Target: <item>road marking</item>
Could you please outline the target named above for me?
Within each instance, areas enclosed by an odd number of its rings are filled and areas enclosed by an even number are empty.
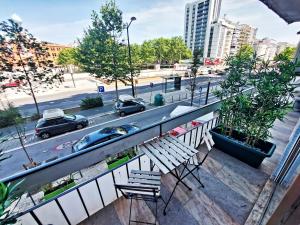
[[[122,117],[109,121],[99,124],[97,124],[93,126],[89,126],[80,130],[78,130],[70,132],[60,135],[53,137],[49,139],[43,140],[26,145],[25,147],[30,147],[34,145],[40,144],[48,141],[57,139],[70,134],[74,134],[82,131],[85,130],[94,128],[98,126],[102,126],[108,123],[119,121],[125,118],[127,119],[140,114],[156,110],[166,107],[171,107],[169,106],[181,103],[185,103],[192,98],[188,98],[190,99],[187,99],[173,103],[166,105],[160,106],[141,112],[136,113],[131,115],[125,116],[127,117]],[[8,153],[16,151],[20,149],[21,149],[21,147],[17,147],[12,149],[11,149],[4,152],[4,153]]]

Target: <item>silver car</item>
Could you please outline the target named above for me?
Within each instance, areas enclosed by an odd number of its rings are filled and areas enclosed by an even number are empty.
[[[114,111],[120,115],[120,116],[124,116],[128,114],[145,111],[144,110],[146,109],[145,103],[140,99],[129,98],[126,96],[127,98],[120,96],[119,100],[115,103],[114,107]]]

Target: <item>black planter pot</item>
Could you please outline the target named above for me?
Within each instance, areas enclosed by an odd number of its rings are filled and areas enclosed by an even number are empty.
[[[273,153],[276,147],[276,145],[272,143],[265,141],[260,141],[259,146],[255,147],[250,146],[239,140],[246,136],[234,130],[236,139],[223,135],[220,131],[220,126],[213,128],[210,132],[215,143],[215,147],[224,152],[242,161],[255,168],[259,167],[262,162],[264,158],[272,156]]]

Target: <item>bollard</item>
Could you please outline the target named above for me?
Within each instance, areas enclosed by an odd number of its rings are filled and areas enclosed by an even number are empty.
[[[206,93],[205,106],[208,102],[209,93],[210,87],[210,82],[208,82],[207,91]]]

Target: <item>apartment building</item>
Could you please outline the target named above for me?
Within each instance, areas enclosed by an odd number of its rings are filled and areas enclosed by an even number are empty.
[[[232,43],[233,32],[235,28],[235,24],[232,22],[224,18],[225,19],[219,19],[219,20],[212,23],[210,32],[210,36],[208,46],[208,50],[207,57],[210,58],[219,58],[223,59],[224,58],[228,55],[230,54],[231,43]]]
[[[203,49],[203,54],[205,58],[207,56],[208,48],[208,43],[210,34],[210,30],[212,22],[218,20],[220,14],[221,4],[221,0],[199,0],[194,2],[186,4],[185,11],[184,35],[185,44],[193,51],[196,49]]]
[[[253,27],[247,24],[241,24],[237,23],[233,32],[233,34],[231,46],[230,51],[230,55],[234,55],[240,50],[241,46],[246,45],[253,45],[256,39],[257,28],[253,28]]]

